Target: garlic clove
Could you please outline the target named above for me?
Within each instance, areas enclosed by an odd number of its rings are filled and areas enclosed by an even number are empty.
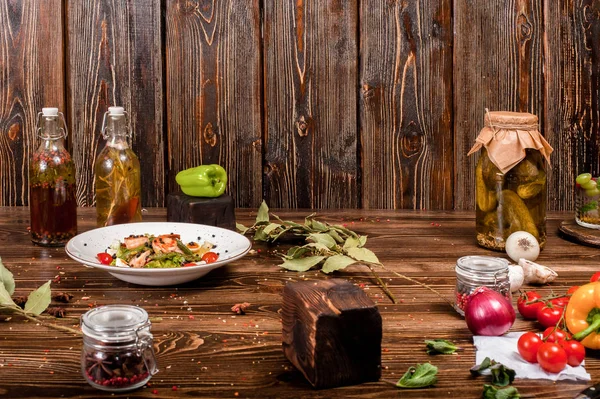
[[[518,262],[521,257],[531,261],[535,261],[538,258],[540,251],[539,243],[533,235],[525,231],[518,231],[513,233],[506,239],[505,246],[505,250],[507,254],[513,261]]]
[[[524,272],[522,267],[518,265],[508,265],[509,271],[508,273],[509,277],[510,287],[511,293],[518,291],[524,283]]]
[[[532,261],[523,258],[519,259],[519,264],[523,269],[524,279],[524,283],[533,283],[542,284],[551,282],[555,280],[558,275],[554,270],[546,266],[541,265]]]

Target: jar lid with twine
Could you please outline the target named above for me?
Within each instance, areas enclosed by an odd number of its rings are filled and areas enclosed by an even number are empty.
[[[526,149],[533,149],[538,150],[550,166],[549,156],[554,150],[539,132],[538,118],[535,114],[503,111],[490,111],[485,108],[484,127],[476,138],[476,142],[467,155],[477,152],[481,147],[485,147],[491,160],[502,173],[506,173],[526,157]]]

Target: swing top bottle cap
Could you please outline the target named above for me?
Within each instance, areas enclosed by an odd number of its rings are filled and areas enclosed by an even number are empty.
[[[52,107],[44,107],[46,108],[42,108],[42,115],[45,116],[58,116],[58,108]]]
[[[124,108],[119,106],[114,106],[108,108],[109,115],[114,116],[124,115]]]

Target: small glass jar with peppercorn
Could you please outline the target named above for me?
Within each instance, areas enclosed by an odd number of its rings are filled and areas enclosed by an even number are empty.
[[[484,286],[494,290],[506,297],[509,302],[512,300],[511,296],[509,276],[508,261],[502,258],[486,256],[465,256],[458,259],[455,270],[456,271],[455,310],[460,314],[464,316],[464,309],[471,295],[476,288]]]
[[[83,347],[81,359],[82,374],[89,384],[98,389],[113,392],[122,392],[132,390],[143,386],[157,372],[156,361],[152,346],[153,338],[150,332],[151,325],[146,311],[138,307],[127,305],[108,305],[93,309],[84,314],[81,319],[81,327],[83,335]]]
[[[63,246],[71,238],[77,234],[75,167],[72,158],[64,146],[64,140],[68,136],[63,114],[58,112],[58,108],[44,108],[38,115],[36,126],[36,132],[41,140],[39,148],[33,153],[29,166],[29,187],[30,227],[31,239],[33,243],[43,246]]]

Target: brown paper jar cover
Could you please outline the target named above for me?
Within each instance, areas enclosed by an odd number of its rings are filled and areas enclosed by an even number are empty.
[[[468,155],[475,153],[482,147],[486,148],[490,159],[502,173],[506,173],[526,157],[526,149],[538,150],[549,164],[549,157],[553,149],[539,131],[538,118],[535,114],[503,111],[486,112],[484,125]]]
[[[482,150],[475,169],[476,219],[477,242],[481,246],[502,252],[505,248],[505,240],[516,231],[527,231],[533,235],[543,248],[546,241],[546,223],[547,183],[546,168],[552,148],[539,132],[537,116],[529,113],[501,112],[486,112],[485,124],[469,154]]]

